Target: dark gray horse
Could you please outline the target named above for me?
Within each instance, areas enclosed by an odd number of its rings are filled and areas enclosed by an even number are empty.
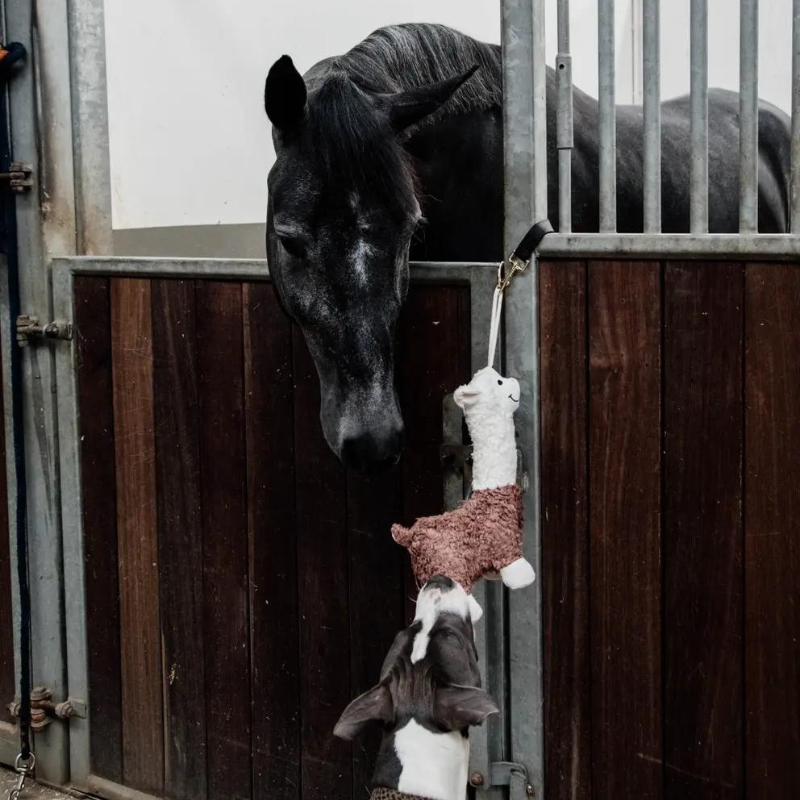
[[[503,166],[501,50],[439,25],[410,24],[380,29],[342,56],[321,61],[302,78],[287,56],[274,63],[266,82],[265,104],[273,129],[277,160],[270,174],[267,242],[270,267],[282,305],[303,329],[320,377],[322,426],[329,445],[346,465],[362,469],[394,464],[402,449],[403,425],[394,386],[394,337],[396,322],[408,288],[408,259],[494,261],[502,258]],[[736,232],[738,224],[738,94],[712,89],[709,98],[710,231]],[[759,231],[786,232],[789,213],[788,192],[790,121],[782,111],[763,102],[760,107]],[[687,232],[689,228],[690,130],[688,97],[663,104],[663,231]],[[573,226],[577,232],[598,231],[598,103],[578,90],[574,93]],[[643,231],[642,108],[627,106],[618,108],[618,227],[621,232]],[[557,228],[554,72],[548,71],[548,165],[551,220]]]

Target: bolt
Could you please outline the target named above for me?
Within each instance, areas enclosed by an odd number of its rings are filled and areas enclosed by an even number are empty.
[[[475,787],[483,786],[484,782],[484,778],[483,774],[479,772],[472,773],[470,780],[470,784]]]

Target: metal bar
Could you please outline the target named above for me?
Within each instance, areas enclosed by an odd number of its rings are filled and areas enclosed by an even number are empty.
[[[34,165],[32,191],[16,198],[20,302],[22,310],[46,318],[52,314],[49,265],[51,255],[75,253],[75,206],[68,18],[66,0],[40,0],[36,3],[5,3],[7,38],[23,42],[28,48],[28,64],[10,83],[11,135],[15,159]],[[63,571],[60,520],[60,498],[54,355],[49,347],[27,347],[21,357],[28,529],[30,548],[29,571],[33,588],[31,629],[34,684],[48,685],[57,699],[66,698],[66,662],[63,599]],[[36,736],[37,776],[52,783],[64,785],[68,778],[68,734],[65,725],[52,725]]]
[[[533,30],[532,51],[533,73],[533,112],[534,134],[534,175],[533,222],[548,218],[547,141],[547,118],[546,107],[547,83],[545,4],[545,0],[532,0],[532,24]]]
[[[621,257],[652,258],[732,258],[787,261],[800,259],[800,237],[784,234],[777,235],[769,234],[746,235],[734,234],[663,234],[659,235],[639,234],[608,235],[596,234],[551,234],[544,239],[538,249],[539,258],[559,258],[570,257],[583,258],[616,256]]]
[[[74,173],[77,216],[77,252],[85,254],[113,255],[108,117],[106,74],[103,0],[69,0],[69,32],[75,168]]]
[[[540,219],[546,202],[546,176],[541,152],[544,97],[540,95],[544,76],[539,67],[544,64],[543,0],[503,0],[502,12],[504,103],[505,221],[504,241],[506,252],[510,252],[534,219]],[[524,495],[525,517],[525,554],[536,570],[540,564],[539,423],[538,322],[538,274],[535,258],[528,270],[517,278],[505,301],[506,371],[520,380],[522,398],[516,417],[519,444],[530,486]],[[537,797],[544,797],[541,593],[538,580],[532,587],[509,593],[508,600],[509,719],[510,756],[513,761],[524,765]],[[534,118],[537,131],[534,144]]]
[[[616,119],[615,96],[615,0],[598,0],[599,23],[598,29],[599,77],[599,134],[600,144],[599,167],[599,224],[601,233],[611,233],[616,231],[617,222],[616,203]]]
[[[661,114],[660,91],[660,0],[644,0],[643,33],[643,67],[644,165],[644,230],[648,233],[660,233],[661,229]]]
[[[756,233],[758,228],[758,0],[741,0],[740,39],[740,233]]]
[[[574,144],[573,127],[572,63],[570,49],[569,0],[558,0],[557,20],[558,24],[558,53],[556,61],[557,99],[557,141],[559,176],[559,232],[569,233],[572,229],[571,173],[572,149]]]
[[[800,0],[793,0],[792,76],[792,122],[791,145],[791,229],[792,233],[800,233]]]
[[[708,233],[708,203],[708,15],[707,0],[691,0],[690,47],[691,93],[690,97],[691,115],[691,196],[690,229],[692,233]]]

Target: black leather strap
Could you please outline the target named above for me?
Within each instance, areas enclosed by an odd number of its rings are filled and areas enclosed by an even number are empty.
[[[547,234],[555,232],[549,220],[545,219],[534,224],[528,231],[513,252],[511,258],[516,258],[524,262],[530,261],[532,255],[543,239]]]

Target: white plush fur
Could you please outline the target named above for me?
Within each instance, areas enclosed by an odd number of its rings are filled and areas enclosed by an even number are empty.
[[[454,394],[455,401],[464,411],[473,443],[473,490],[489,489],[516,484],[517,474],[517,451],[513,416],[519,405],[520,397],[520,387],[517,380],[503,377],[491,367],[486,367],[477,372],[469,384],[459,387]]]
[[[437,733],[430,731],[412,719],[402,728],[396,732],[394,746],[402,767],[397,790],[403,793],[438,800],[466,800],[467,793],[469,758],[469,740],[459,732]]]

